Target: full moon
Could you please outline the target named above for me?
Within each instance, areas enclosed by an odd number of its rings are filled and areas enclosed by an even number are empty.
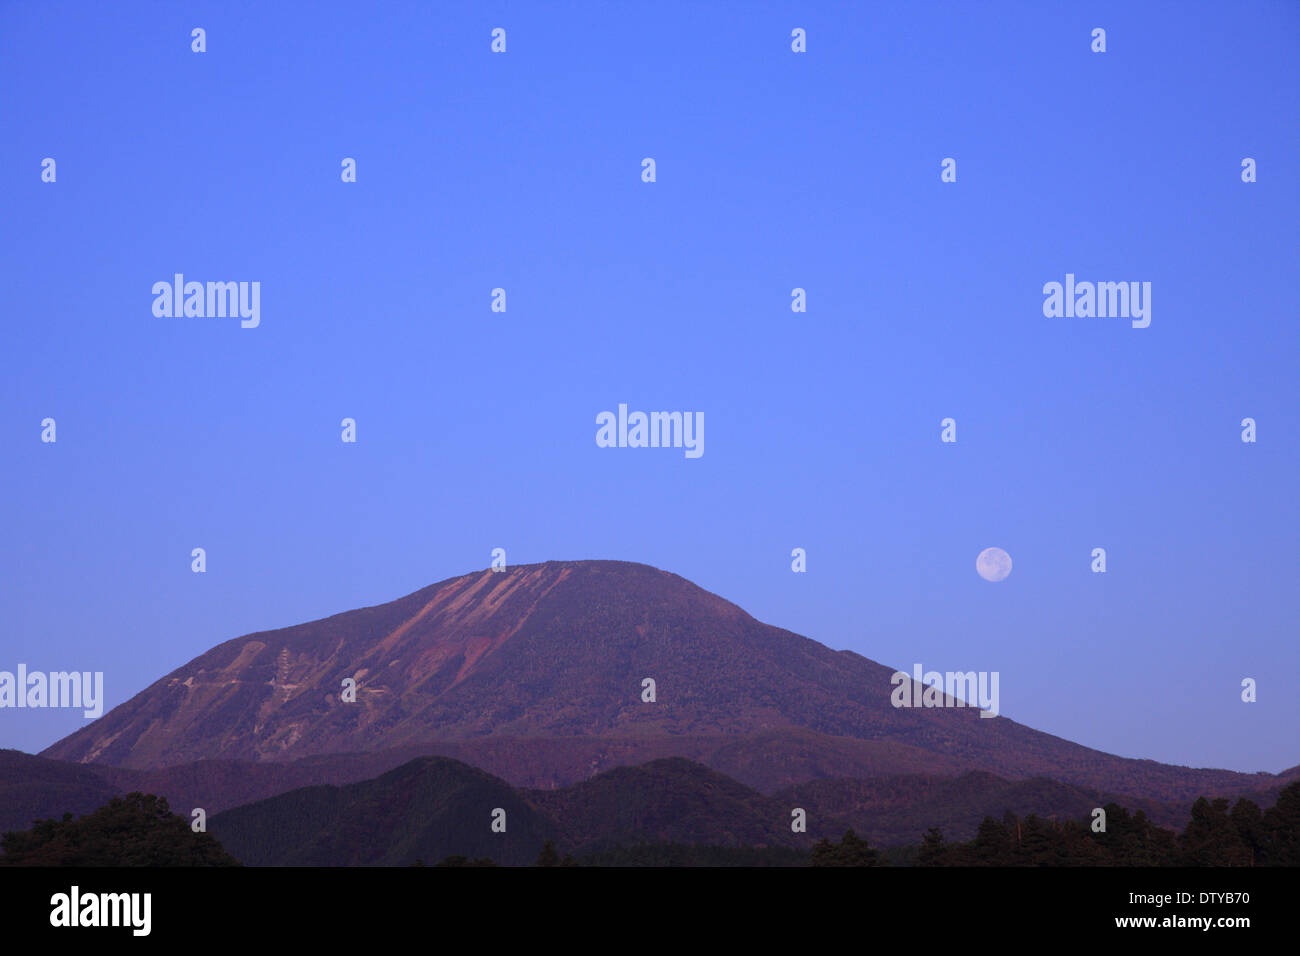
[[[980,552],[976,560],[976,571],[984,579],[991,582],[998,582],[1003,580],[1010,574],[1012,567],[1012,561],[1008,553],[1001,548],[989,547]]]

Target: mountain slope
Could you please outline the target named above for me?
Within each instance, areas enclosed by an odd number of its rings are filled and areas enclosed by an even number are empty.
[[[1006,718],[981,719],[974,708],[895,709],[890,703],[892,669],[755,620],[736,606],[670,573],[628,562],[586,561],[519,566],[502,573],[482,571],[450,579],[386,604],[225,642],[173,672],[100,719],[48,748],[45,757],[145,769],[214,758],[260,761],[518,738],[610,738],[639,742],[641,759],[673,753],[642,742],[735,736],[738,746],[727,763],[717,756],[713,765],[737,775],[762,758],[739,735],[803,730],[826,736],[787,749],[788,768],[767,769],[769,786],[828,773],[845,738],[886,745],[912,760],[911,771],[944,773],[978,769],[1008,777],[1044,775],[1105,790],[1173,800],[1209,793],[1266,789],[1275,779],[1117,758],[1020,725]],[[559,782],[573,774],[541,761],[532,770]],[[357,679],[356,703],[340,701],[342,681]],[[642,680],[656,680],[657,701],[642,702]],[[929,753],[945,766],[925,767],[915,756]]]
[[[500,864],[532,864],[545,839],[553,839],[564,852],[584,852],[624,845],[667,842],[729,846],[774,846],[808,850],[821,835],[841,835],[846,826],[839,820],[810,821],[806,834],[791,831],[790,807],[692,761],[674,757],[635,767],[621,767],[569,788],[544,791],[511,789],[506,782],[448,758],[419,758],[374,779],[340,788],[329,786],[303,788],[215,815],[208,829],[232,855],[249,865],[407,865],[421,859],[430,864],[451,855],[491,858]],[[493,809],[506,809],[506,832],[493,833],[489,825]]]
[[[249,865],[311,866],[410,865],[420,859],[431,864],[453,854],[491,858],[500,863],[532,863],[545,840],[554,837],[554,827],[503,781],[461,762],[444,758],[420,758],[374,779],[339,788],[330,785],[304,788],[218,814],[209,820],[209,830],[234,857]],[[492,831],[493,814],[504,809],[505,832]]]
[[[767,795],[696,762],[672,757],[614,769],[567,787],[524,790],[451,758],[418,758],[367,779],[338,786],[316,782],[327,777],[341,782],[399,753],[332,755],[285,763],[202,762],[157,772],[61,763],[13,751],[0,752],[0,831],[28,829],[34,819],[87,814],[117,795],[136,790],[162,795],[183,819],[195,805],[209,810],[209,828],[237,858],[255,865],[401,865],[421,859],[432,863],[448,855],[487,856],[508,863],[531,863],[544,839],[554,839],[566,853],[597,854],[611,847],[671,842],[681,845],[764,846],[806,851],[821,836],[839,837],[850,826],[876,846],[915,844],[929,826],[940,826],[950,841],[970,838],[986,814],[1000,819],[1004,812],[1085,819],[1092,808],[1115,800],[1131,810],[1143,809],[1155,823],[1180,830],[1189,820],[1188,805],[1121,798],[1043,778],[1012,781],[977,772],[947,777],[919,774],[868,779],[817,779]],[[490,810],[506,808],[509,837],[489,832]],[[807,832],[799,835],[789,829],[792,808],[807,811]],[[230,809],[227,800],[258,789],[269,795]],[[1247,796],[1265,809],[1277,801],[1277,789]]]
[[[526,799],[556,823],[563,847],[576,853],[594,852],[620,845],[661,842],[726,846],[776,846],[808,850],[822,837],[840,837],[846,828],[844,821],[827,814],[807,821],[806,833],[793,833],[791,826],[793,804],[764,795],[722,774],[684,758],[666,758],[635,767],[619,767],[571,787],[555,790],[523,792]]]
[[[486,571],[451,579],[388,604],[225,642],[170,674],[99,720],[47,749],[45,757],[143,767],[220,757],[257,760],[329,752],[384,749],[426,740],[451,740],[490,735],[518,736],[724,734],[791,725],[865,739],[902,736],[907,744],[983,749],[961,726],[973,729],[974,710],[899,713],[888,705],[890,670],[854,654],[835,652],[809,639],[759,623],[738,608],[678,577],[643,565],[598,561],[521,566],[499,574]],[[359,682],[355,705],[340,701],[341,682],[351,676]],[[645,676],[657,680],[657,703],[640,701]],[[999,734],[995,721],[985,721],[980,737]]]
[[[93,812],[121,792],[102,778],[95,768],[57,762],[6,748],[0,751],[0,833],[30,828],[36,819],[60,819],[65,812],[77,817]]]

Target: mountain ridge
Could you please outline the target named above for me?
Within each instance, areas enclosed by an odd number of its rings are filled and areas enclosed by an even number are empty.
[[[767,758],[747,735],[783,732],[787,771],[769,761],[752,780],[772,786],[834,774],[831,763],[853,750],[872,768],[870,749],[834,741],[859,741],[909,761],[914,772],[983,770],[1009,778],[1041,775],[1106,791],[1178,800],[1191,793],[1225,791],[1264,789],[1274,777],[1178,767],[1106,754],[998,717],[984,720],[973,707],[893,708],[890,702],[892,668],[757,620],[736,605],[668,571],[625,561],[552,562],[457,575],[388,602],[223,642],[176,669],[101,718],[41,752],[49,758],[146,770],[216,758],[270,763],[320,755],[444,746],[485,747],[483,741],[564,740],[616,739],[637,757],[680,755],[701,759],[701,738],[736,741],[724,772],[741,775]],[[538,780],[573,781],[575,744],[553,744],[531,772]],[[357,681],[356,704],[341,702],[342,680]],[[641,700],[644,678],[655,680],[656,701]],[[803,745],[792,739],[800,729],[820,736]]]

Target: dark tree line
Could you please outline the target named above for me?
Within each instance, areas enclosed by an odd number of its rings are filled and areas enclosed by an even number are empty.
[[[867,841],[857,836],[853,830],[849,829],[837,845],[824,837],[813,849],[811,855],[811,865],[818,867],[824,866],[832,867],[880,866],[881,861],[879,852],[869,846]]]
[[[1091,818],[1058,821],[1031,814],[1021,818],[1008,811],[1001,820],[986,816],[973,839],[965,842],[947,842],[938,828],[929,828],[918,847],[887,850],[894,861],[925,866],[1300,866],[1300,781],[1283,788],[1275,805],[1264,812],[1249,799],[1197,798],[1182,834],[1156,825],[1141,810],[1133,814],[1115,802],[1105,806],[1105,831],[1093,831]],[[211,835],[193,832],[188,821],[171,813],[164,798],[132,792],[79,819],[40,820],[29,830],[0,835],[0,865],[69,866],[239,866]],[[887,861],[868,842],[849,829],[838,843],[824,838],[809,851],[772,847],[647,844],[589,854],[577,860],[566,852],[562,857],[550,840],[545,842],[534,865],[545,867],[585,865],[628,866],[881,866]],[[481,867],[498,865],[490,859],[450,856],[433,865],[441,867]]]
[[[0,865],[19,866],[142,866],[153,867],[180,866],[239,866],[239,861],[227,854],[216,839],[207,833],[195,833],[187,820],[172,813],[165,798],[134,792],[122,797],[114,797],[107,804],[90,814],[74,820],[71,814],[64,814],[61,820],[37,820],[30,830],[5,832],[0,838]]]
[[[1242,798],[1232,806],[1227,798],[1198,798],[1191,808],[1191,818],[1181,834],[1153,824],[1141,810],[1134,815],[1115,803],[1106,805],[1106,832],[1093,832],[1090,820],[1049,821],[1032,814],[1021,819],[1008,812],[1001,821],[986,816],[971,842],[946,842],[938,829],[932,828],[924,835],[916,860],[920,866],[1300,866],[1300,781],[1283,789],[1275,806],[1264,812],[1252,801]]]

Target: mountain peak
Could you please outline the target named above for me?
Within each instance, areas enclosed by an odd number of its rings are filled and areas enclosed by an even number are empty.
[[[444,580],[390,602],[287,628],[254,633],[225,642],[187,663],[103,717],[44,751],[50,758],[142,768],[169,766],[205,759],[288,760],[318,754],[397,750],[474,740],[583,738],[639,741],[750,735],[801,728],[829,737],[888,742],[999,773],[1041,769],[1054,761],[1087,768],[1103,755],[999,718],[981,721],[976,708],[892,708],[892,669],[756,620],[735,605],[670,572],[632,561],[556,561],[473,572]],[[843,746],[818,738],[836,753]]]
[[[650,733],[671,708],[639,709],[643,678],[666,678],[704,637],[760,625],[737,607],[674,574],[634,561],[589,560],[549,562],[475,571],[442,581],[395,600],[288,628],[258,632],[227,641],[182,666],[112,712],[45,751],[51,758],[145,767],[216,757],[273,759],[344,750],[371,750],[426,739],[454,739],[490,734],[587,734],[635,726]],[[345,700],[347,680],[355,681],[355,701]]]

